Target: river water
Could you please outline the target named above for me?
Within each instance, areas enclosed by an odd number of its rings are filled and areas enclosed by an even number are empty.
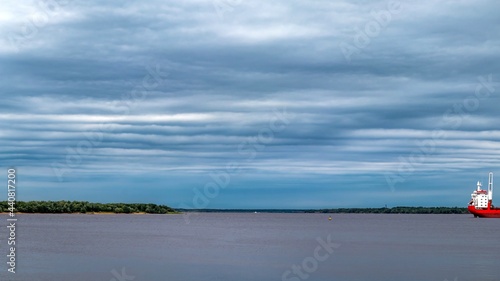
[[[95,281],[169,280],[174,281],[206,280],[231,281],[249,280],[254,281],[275,280],[404,281],[431,281],[500,280],[500,219],[475,219],[470,215],[408,215],[386,214],[333,214],[331,222],[326,214],[215,213],[199,213],[188,215],[67,215],[19,214],[16,226],[16,274],[7,272],[7,215],[0,216],[0,246],[0,280]]]

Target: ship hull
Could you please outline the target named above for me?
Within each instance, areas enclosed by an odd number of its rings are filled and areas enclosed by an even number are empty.
[[[494,208],[480,209],[476,209],[474,206],[470,205],[468,207],[469,212],[475,216],[479,217],[490,218],[500,218],[500,208]]]

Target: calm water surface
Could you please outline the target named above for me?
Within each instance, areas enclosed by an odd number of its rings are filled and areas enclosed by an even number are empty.
[[[7,273],[7,230],[5,226],[0,229],[0,247],[2,255],[0,266],[0,280],[95,281],[167,280],[176,281],[204,280],[235,281],[291,280],[390,281],[456,280],[461,281],[500,280],[500,219],[475,219],[468,215],[428,215],[334,214],[331,222],[325,214],[216,214],[205,213],[190,215],[188,225],[183,215],[19,215],[17,231],[17,274]],[[318,240],[328,243],[329,238],[334,245],[326,251]],[[6,225],[6,215],[1,215],[0,224]]]

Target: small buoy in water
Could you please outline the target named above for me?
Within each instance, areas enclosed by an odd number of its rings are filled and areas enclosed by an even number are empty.
[[[332,218],[330,215],[328,219],[329,220],[330,220],[331,222]]]

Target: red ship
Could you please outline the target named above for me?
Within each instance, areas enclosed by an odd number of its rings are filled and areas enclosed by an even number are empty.
[[[477,184],[477,188],[471,195],[471,200],[469,203],[468,208],[469,212],[473,214],[475,218],[476,217],[495,218],[500,218],[500,208],[495,208],[492,203],[493,187],[493,173],[489,172],[489,177],[488,190],[482,190],[481,188],[482,184],[478,180]]]

